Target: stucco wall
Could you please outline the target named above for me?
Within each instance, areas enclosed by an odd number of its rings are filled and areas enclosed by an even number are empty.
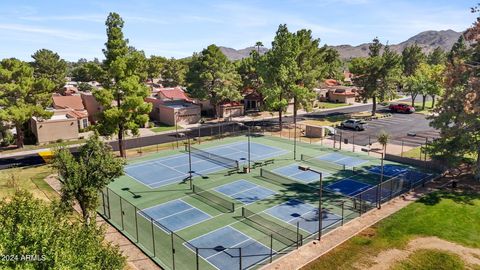
[[[60,139],[65,140],[78,139],[79,135],[77,119],[72,118],[72,119],[59,120],[39,121],[31,118],[31,123],[32,131],[36,137],[39,144],[56,141]]]

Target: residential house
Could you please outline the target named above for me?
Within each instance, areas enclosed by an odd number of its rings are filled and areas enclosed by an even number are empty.
[[[181,125],[197,123],[201,118],[201,106],[194,104],[192,100],[187,96],[181,87],[174,87],[170,88],[152,88],[152,95],[144,100],[152,104],[152,110],[149,115],[155,121],[169,125]]]
[[[244,114],[244,105],[239,102],[224,102],[217,105],[216,109],[218,117],[222,118],[243,116]]]
[[[244,110],[247,112],[251,111],[254,112],[260,111],[261,107],[263,107],[264,104],[263,97],[259,92],[254,89],[248,88],[243,91],[243,100]]]
[[[88,115],[88,119],[90,123],[95,124],[98,120],[99,115],[102,111],[103,110],[103,106],[99,103],[93,95],[92,93],[81,92],[80,96],[85,109],[87,110]]]
[[[89,117],[88,112],[84,107],[82,99],[80,95],[65,96],[57,95],[52,96],[53,101],[51,111],[53,115],[47,119],[39,117],[32,117],[30,122],[32,131],[40,144],[59,140],[60,139],[65,140],[78,139],[79,133],[90,125],[88,117]]]
[[[32,117],[30,122],[32,131],[36,138],[38,143],[42,144],[59,140],[71,140],[79,138],[79,130],[88,124],[88,116],[82,112],[69,109],[51,109],[50,111],[54,114],[49,119],[45,119],[38,117]]]
[[[324,102],[345,103],[351,104],[355,102],[358,95],[358,89],[353,86],[346,86],[342,85],[336,80],[331,79],[327,79],[319,88],[314,89],[317,94],[317,99]]]

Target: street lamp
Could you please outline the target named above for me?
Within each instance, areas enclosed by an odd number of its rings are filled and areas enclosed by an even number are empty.
[[[248,129],[248,133],[247,137],[248,141],[248,172],[250,172],[251,166],[251,148],[250,143],[251,131],[250,126],[246,125],[243,123],[239,123],[237,124],[241,127],[246,127]]]
[[[191,137],[187,136],[188,149],[189,161],[189,177],[190,189],[193,189],[192,176],[193,170],[192,172],[192,167],[191,150],[191,145],[190,138]]]
[[[318,234],[318,241],[320,241],[321,240],[322,232],[323,225],[322,224],[323,217],[322,214],[322,199],[323,179],[323,173],[320,171],[318,171],[307,166],[299,165],[298,168],[299,170],[304,171],[310,171],[319,174],[320,179],[319,184],[319,188],[318,192],[319,196],[319,202],[318,209],[319,207],[318,220],[319,231]]]

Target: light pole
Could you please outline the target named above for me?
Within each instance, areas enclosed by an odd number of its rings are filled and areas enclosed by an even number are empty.
[[[250,126],[246,125],[243,123],[239,123],[237,124],[241,127],[246,127],[248,130],[247,138],[248,142],[248,172],[250,172],[251,166],[251,145],[250,141],[251,133]]]
[[[174,118],[175,116],[175,122],[174,120],[175,124],[176,138],[176,142],[177,148],[179,147],[178,136],[179,138],[178,129],[178,111],[175,111]]]
[[[189,162],[189,175],[190,189],[193,189],[192,176],[192,169],[191,152],[191,146],[190,137],[187,137],[188,148]]]
[[[304,171],[310,171],[319,174],[319,188],[318,192],[319,196],[319,201],[318,209],[319,207],[318,220],[319,231],[318,234],[318,241],[320,241],[321,240],[322,232],[323,225],[322,224],[323,217],[322,214],[322,199],[323,179],[323,173],[320,171],[318,171],[307,166],[299,165],[298,168],[299,170]]]
[[[294,160],[296,160],[296,139],[297,135],[296,130],[296,118],[294,115],[294,152],[293,150],[294,154]]]

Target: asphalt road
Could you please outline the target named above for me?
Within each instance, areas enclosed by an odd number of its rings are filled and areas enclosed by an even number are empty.
[[[407,125],[392,124],[385,128],[395,136],[404,136],[407,130],[411,129],[415,131],[429,130],[428,125],[428,121],[413,113],[411,116],[394,116],[391,121],[405,117],[413,117],[413,120]],[[176,142],[177,138],[175,132],[139,138],[132,138],[125,141],[126,148],[128,149],[172,142]],[[5,158],[0,158],[0,170],[14,166],[20,167],[43,164],[43,159],[36,154],[30,154],[13,157]],[[301,116],[297,116],[297,121],[309,118],[319,119],[330,116],[347,114],[371,110],[372,104],[364,104],[366,105],[351,107],[345,107],[323,112],[318,112],[310,113]],[[220,127],[212,125],[190,131],[188,135],[191,137],[197,137],[210,136],[228,132],[234,132],[239,130],[239,126],[233,123],[224,127]],[[354,143],[366,145],[368,142],[368,136],[376,135],[380,129],[374,125],[375,121],[364,131],[359,132]],[[273,126],[278,125],[278,118],[261,121],[251,122],[244,123],[247,125],[254,126]],[[285,123],[293,123],[293,116],[288,116],[283,119]],[[111,142],[110,144],[114,150],[118,150],[118,142]],[[377,104],[377,110],[380,111],[387,109],[385,107]],[[345,130],[345,136],[349,136],[353,132]],[[72,152],[76,152],[76,148],[71,148]]]

